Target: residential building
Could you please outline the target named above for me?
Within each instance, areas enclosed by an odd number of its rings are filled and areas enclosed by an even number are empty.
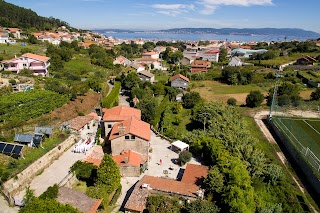
[[[21,30],[18,28],[6,28],[6,29],[9,33],[13,34],[14,37],[18,39],[22,38],[21,37],[20,34]]]
[[[218,62],[219,58],[219,50],[208,50],[210,51],[206,51],[202,53],[202,60],[204,60],[212,62]]]
[[[229,62],[228,66],[242,66],[243,63],[240,58],[239,58],[235,56],[236,57],[232,57],[230,62]]]
[[[146,58],[159,59],[159,53],[154,51],[150,51],[152,52],[146,52],[142,53],[142,58]]]
[[[133,116],[137,118],[137,119],[141,119],[141,111],[137,109],[131,107],[123,106],[118,106],[109,109],[103,108],[102,110],[103,114],[103,118],[102,118],[104,125],[105,132],[105,136],[108,136],[115,123],[124,121],[128,119]]]
[[[142,212],[145,210],[148,197],[153,194],[161,194],[169,196],[177,196],[184,199],[189,201],[193,201],[199,198],[202,198],[204,194],[204,191],[201,187],[205,177],[208,175],[208,167],[200,165],[188,164],[187,165],[181,181],[151,176],[144,176],[135,186],[129,198],[124,207],[126,213],[133,212]]]
[[[132,62],[128,59],[123,56],[118,56],[113,62],[114,65],[119,64],[125,66],[129,66]]]
[[[200,60],[196,60],[191,63],[191,67],[190,69],[191,73],[202,72],[206,72],[209,70],[207,69],[211,67],[211,62]]]
[[[9,37],[8,33],[4,32],[6,31],[2,32],[0,30],[0,44],[3,44],[8,43],[9,39]]]
[[[151,69],[161,69],[162,67],[161,68],[161,63],[157,60],[159,59],[149,58],[138,58],[134,59],[134,62],[139,63],[141,65],[147,65],[151,71]],[[153,64],[153,68],[152,67]]]
[[[139,75],[140,80],[145,81],[149,81],[147,82],[153,83],[155,79],[153,78],[155,78],[154,74],[153,74],[150,72],[145,70],[145,71],[138,72],[138,77]]]
[[[91,116],[77,116],[77,117],[66,122],[71,132],[76,133],[78,133],[82,138],[86,139],[87,137],[87,133],[91,132],[91,129],[93,129],[94,122],[94,118]]]
[[[154,52],[155,51],[158,53],[164,52],[166,49],[166,47],[162,46],[157,46],[154,48]]]
[[[195,60],[192,58],[183,57],[180,61],[181,64],[184,65],[189,65]]]
[[[180,74],[176,74],[178,75],[173,76],[169,79],[171,83],[171,87],[186,89],[188,88],[189,84],[189,78],[186,77]]]
[[[38,75],[47,76],[49,75],[48,68],[50,66],[49,57],[34,54],[30,53],[26,53],[21,56],[13,59],[7,60],[0,62],[4,64],[4,70],[8,71],[12,71],[14,73],[18,73],[22,70],[24,69],[28,69],[33,71],[34,75]]]
[[[314,65],[315,62],[316,64],[317,60],[312,57],[311,57],[307,55],[308,56],[304,56],[298,59],[297,60],[295,64],[296,65]]]
[[[141,167],[145,162],[142,161],[142,157],[140,153],[135,152],[131,150],[125,150],[118,155],[112,156],[113,159],[116,163],[119,166],[121,175],[125,177],[140,177]]]
[[[140,153],[144,162],[148,159],[149,146],[149,142],[151,138],[150,128],[150,124],[143,121],[132,115],[129,119],[119,122],[115,123],[110,133],[109,140],[111,143],[111,149],[112,155],[119,155],[125,150],[131,150]]]
[[[268,51],[269,50],[263,49],[253,50],[249,49],[237,48],[238,49],[233,49],[231,52],[231,56],[236,56],[245,58],[249,58],[254,55],[257,54],[262,54]]]

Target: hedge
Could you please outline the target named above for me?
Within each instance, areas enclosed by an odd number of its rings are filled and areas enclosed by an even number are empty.
[[[102,105],[105,108],[111,108],[117,105],[118,105],[119,101],[118,100],[120,91],[121,83],[117,81],[114,86],[112,90],[108,96],[103,98]]]
[[[160,122],[161,116],[163,112],[166,108],[166,106],[170,103],[169,98],[169,97],[167,94],[163,99],[158,107],[157,107],[154,119],[151,121],[151,125],[155,127],[157,130],[158,124]]]
[[[118,199],[121,193],[122,187],[121,183],[120,185],[115,192],[109,204],[110,205],[114,205]]]

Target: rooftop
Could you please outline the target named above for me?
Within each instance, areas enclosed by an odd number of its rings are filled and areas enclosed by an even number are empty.
[[[179,78],[180,78],[188,82],[189,82],[189,78],[186,77],[180,74],[179,74],[172,76],[170,79],[170,81],[173,81]]]
[[[84,193],[80,191],[65,187],[60,187],[57,199],[57,201],[63,204],[68,204],[79,210],[80,212],[87,213],[95,213],[100,205],[102,200],[100,199],[94,199],[89,197]]]
[[[151,137],[150,128],[150,124],[140,120],[133,116],[132,116],[126,120],[121,122],[115,123],[111,131],[109,138],[111,140],[118,138],[124,135],[131,134],[148,141],[150,141]],[[119,129],[120,125],[124,127],[124,131],[121,135]]]
[[[87,157],[85,159],[86,162],[91,163],[97,166],[100,166],[102,160],[104,156],[104,153],[102,147],[103,146],[95,145],[88,153]]]
[[[30,53],[26,53],[21,56],[22,57],[26,57],[38,60],[45,62],[47,62],[50,58],[48,57],[35,54]]]
[[[119,167],[123,166],[130,165],[138,167],[140,167],[141,161],[141,155],[137,152],[135,152],[131,150],[127,150],[125,151],[124,151],[119,155],[112,156],[113,159]]]
[[[84,126],[90,122],[90,121],[94,119],[93,118],[92,116],[79,116],[75,118],[68,121],[69,125],[70,123],[70,128],[75,130],[79,130]]]
[[[126,120],[131,117],[134,116],[138,119],[140,120],[141,118],[141,111],[137,109],[131,107],[123,106],[118,106],[109,109],[105,108],[102,109],[103,113],[103,120],[106,121],[122,121]]]
[[[153,76],[155,75],[150,72],[146,70],[139,72],[138,75],[140,74],[146,76],[150,78],[155,77]]]

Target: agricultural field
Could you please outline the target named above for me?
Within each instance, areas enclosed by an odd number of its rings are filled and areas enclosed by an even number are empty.
[[[265,96],[268,94],[269,87],[262,87],[255,85],[251,84],[247,85],[229,85],[225,84],[215,81],[197,81],[192,83],[192,91],[194,91],[200,93],[201,97],[205,98],[208,101],[220,101],[227,102],[228,99],[232,97],[236,99],[238,104],[245,104],[245,100],[250,91],[254,90],[258,90],[262,92]]]

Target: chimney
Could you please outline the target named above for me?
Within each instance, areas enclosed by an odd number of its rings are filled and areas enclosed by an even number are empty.
[[[123,135],[125,132],[125,126],[122,125],[124,124],[119,124],[118,127],[119,135]]]
[[[127,164],[128,162],[128,157],[125,157],[124,159],[124,163]]]

